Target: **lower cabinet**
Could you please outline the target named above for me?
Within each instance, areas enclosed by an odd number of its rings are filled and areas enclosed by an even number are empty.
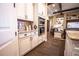
[[[20,55],[23,55],[28,52],[31,48],[31,42],[30,37],[26,37],[19,39],[19,43],[20,49],[19,47],[20,51]]]
[[[34,35],[36,36],[33,36],[31,42],[32,40],[32,48],[36,47],[38,44],[38,36]]]
[[[19,50],[20,55],[23,55],[27,53],[37,46],[38,45],[44,41],[42,36],[38,37],[38,35],[34,35],[30,36],[26,37],[28,36],[24,36],[24,37],[19,39],[19,49],[20,51]]]
[[[44,41],[43,36],[39,36],[38,39],[38,44],[42,43]]]
[[[20,49],[19,47],[20,51],[20,55],[24,55],[25,54],[34,48],[38,45],[38,37],[36,36],[28,36],[30,37],[26,37],[19,39],[19,43]]]
[[[21,56],[27,53],[37,46],[38,45],[44,41],[43,38],[43,36],[34,35],[32,36],[25,36],[18,39],[12,41],[1,47],[0,48],[0,56],[16,56],[20,55]]]

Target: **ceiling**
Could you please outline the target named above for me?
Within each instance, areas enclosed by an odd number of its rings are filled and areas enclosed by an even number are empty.
[[[48,3],[48,7],[47,10],[48,16],[53,16],[54,15],[53,12],[62,11],[60,10],[65,10],[77,7],[79,7],[79,3]],[[79,10],[78,9],[78,11],[79,11]]]

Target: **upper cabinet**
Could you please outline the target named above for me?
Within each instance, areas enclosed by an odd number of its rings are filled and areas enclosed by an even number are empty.
[[[17,3],[16,6],[17,14],[17,18],[20,19],[29,21],[33,21],[33,4],[31,3]]]
[[[29,21],[33,21],[33,3],[26,3],[25,6],[25,19]]]
[[[45,4],[43,3],[39,3],[38,6],[38,16],[45,18]]]
[[[16,5],[17,17],[18,19],[22,19],[25,20],[25,4],[23,3],[16,3]]]

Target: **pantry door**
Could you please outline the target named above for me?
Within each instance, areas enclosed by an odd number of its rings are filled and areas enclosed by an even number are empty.
[[[15,4],[13,3],[0,3],[0,46],[1,46],[11,40],[15,39],[15,35],[17,30],[17,22],[16,11]]]

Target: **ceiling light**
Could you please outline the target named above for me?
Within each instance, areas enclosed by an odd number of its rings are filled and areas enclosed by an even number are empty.
[[[53,7],[55,7],[55,4],[52,4]]]
[[[59,10],[55,9],[55,13],[56,12]]]

